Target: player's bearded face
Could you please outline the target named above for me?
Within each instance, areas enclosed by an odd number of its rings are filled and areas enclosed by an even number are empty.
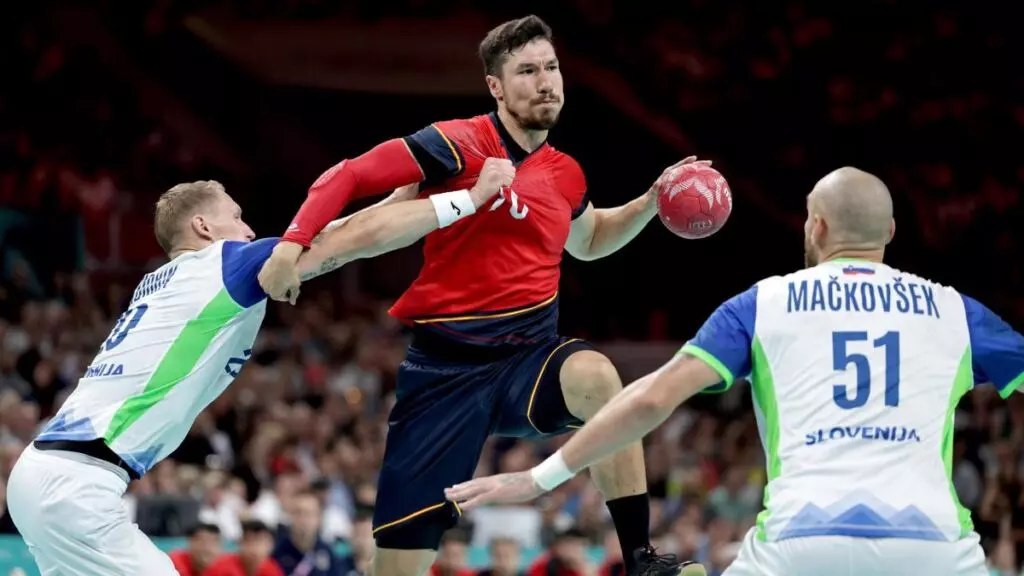
[[[545,40],[535,40],[509,55],[503,67],[501,80],[502,96],[501,103],[522,128],[529,130],[548,130],[557,123],[564,102],[563,81],[558,61],[551,43]]]

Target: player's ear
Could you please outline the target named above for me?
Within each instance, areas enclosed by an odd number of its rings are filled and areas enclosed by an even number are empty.
[[[890,223],[890,229],[888,238],[886,242],[886,246],[887,245],[893,240],[895,233],[896,227],[894,218]]]
[[[499,78],[492,75],[488,75],[485,77],[491,95],[498,101],[503,101],[504,97],[503,91],[503,87]]]
[[[202,215],[194,215],[190,221],[190,226],[195,234],[201,238],[207,240],[215,240],[213,232],[209,224]]]
[[[811,233],[811,237],[813,244],[820,246],[825,243],[829,231],[827,221],[816,213],[813,218]]]

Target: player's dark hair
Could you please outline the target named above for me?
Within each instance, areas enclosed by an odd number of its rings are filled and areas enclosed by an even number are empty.
[[[261,521],[257,520],[249,520],[241,522],[242,533],[243,537],[249,536],[253,536],[261,534],[273,535],[273,533],[267,525]]]
[[[508,21],[494,28],[488,33],[479,46],[479,55],[486,75],[500,76],[502,67],[508,55],[534,40],[541,39],[551,42],[553,38],[551,27],[540,18],[534,15],[530,15],[519,19]]]
[[[190,538],[202,532],[211,533],[218,536],[222,533],[217,525],[208,523],[200,523],[192,525],[185,534]]]
[[[354,520],[357,521],[368,520],[372,520],[374,514],[374,510],[373,506],[362,504],[356,504],[355,515]]]
[[[586,534],[578,528],[572,527],[556,533],[553,542],[557,542],[567,540],[577,540],[579,539],[586,540],[587,538]]]

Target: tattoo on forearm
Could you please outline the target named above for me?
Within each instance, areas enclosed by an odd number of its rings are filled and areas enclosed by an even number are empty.
[[[320,273],[326,273],[334,270],[340,267],[343,263],[343,259],[338,256],[334,256],[326,259],[321,265],[320,269]]]
[[[304,281],[327,273],[339,268],[343,265],[344,261],[340,256],[333,256],[325,259],[321,264],[317,270],[307,272],[301,275],[300,279]]]

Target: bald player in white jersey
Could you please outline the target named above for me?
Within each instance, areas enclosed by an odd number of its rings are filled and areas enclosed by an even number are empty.
[[[121,500],[130,480],[140,478],[180,445],[199,413],[229,386],[249,358],[266,309],[266,296],[256,277],[277,243],[276,237],[253,241],[254,234],[241,218],[241,210],[218,182],[206,181],[175,186],[161,197],[156,208],[156,235],[171,261],[142,279],[129,304],[74,391],[18,461],[10,476],[7,489],[8,511],[44,576],[176,576],[172,562],[132,522]],[[302,280],[334,269],[351,260],[369,257],[408,245],[441,226],[470,215],[511,179],[511,166],[493,166],[472,191],[455,191],[415,201],[416,188],[401,189],[378,205],[331,224],[298,263]],[[448,203],[463,205],[462,215],[452,216]]]
[[[614,398],[557,453],[531,471],[474,480],[448,489],[447,496],[467,509],[488,502],[526,501],[564,482],[580,470],[638,440],[666,420],[679,404],[698,392],[728,389],[736,378],[749,376],[767,467],[764,510],[745,539],[735,562],[724,572],[728,576],[986,576],[985,559],[968,511],[960,505],[951,480],[955,406],[975,385],[991,383],[1005,399],[1024,382],[1024,338],[982,304],[952,289],[883,265],[883,254],[895,231],[890,193],[876,176],[845,167],[821,179],[809,196],[805,236],[806,270],[766,279],[721,305],[675,358],[653,374],[643,377]]]

